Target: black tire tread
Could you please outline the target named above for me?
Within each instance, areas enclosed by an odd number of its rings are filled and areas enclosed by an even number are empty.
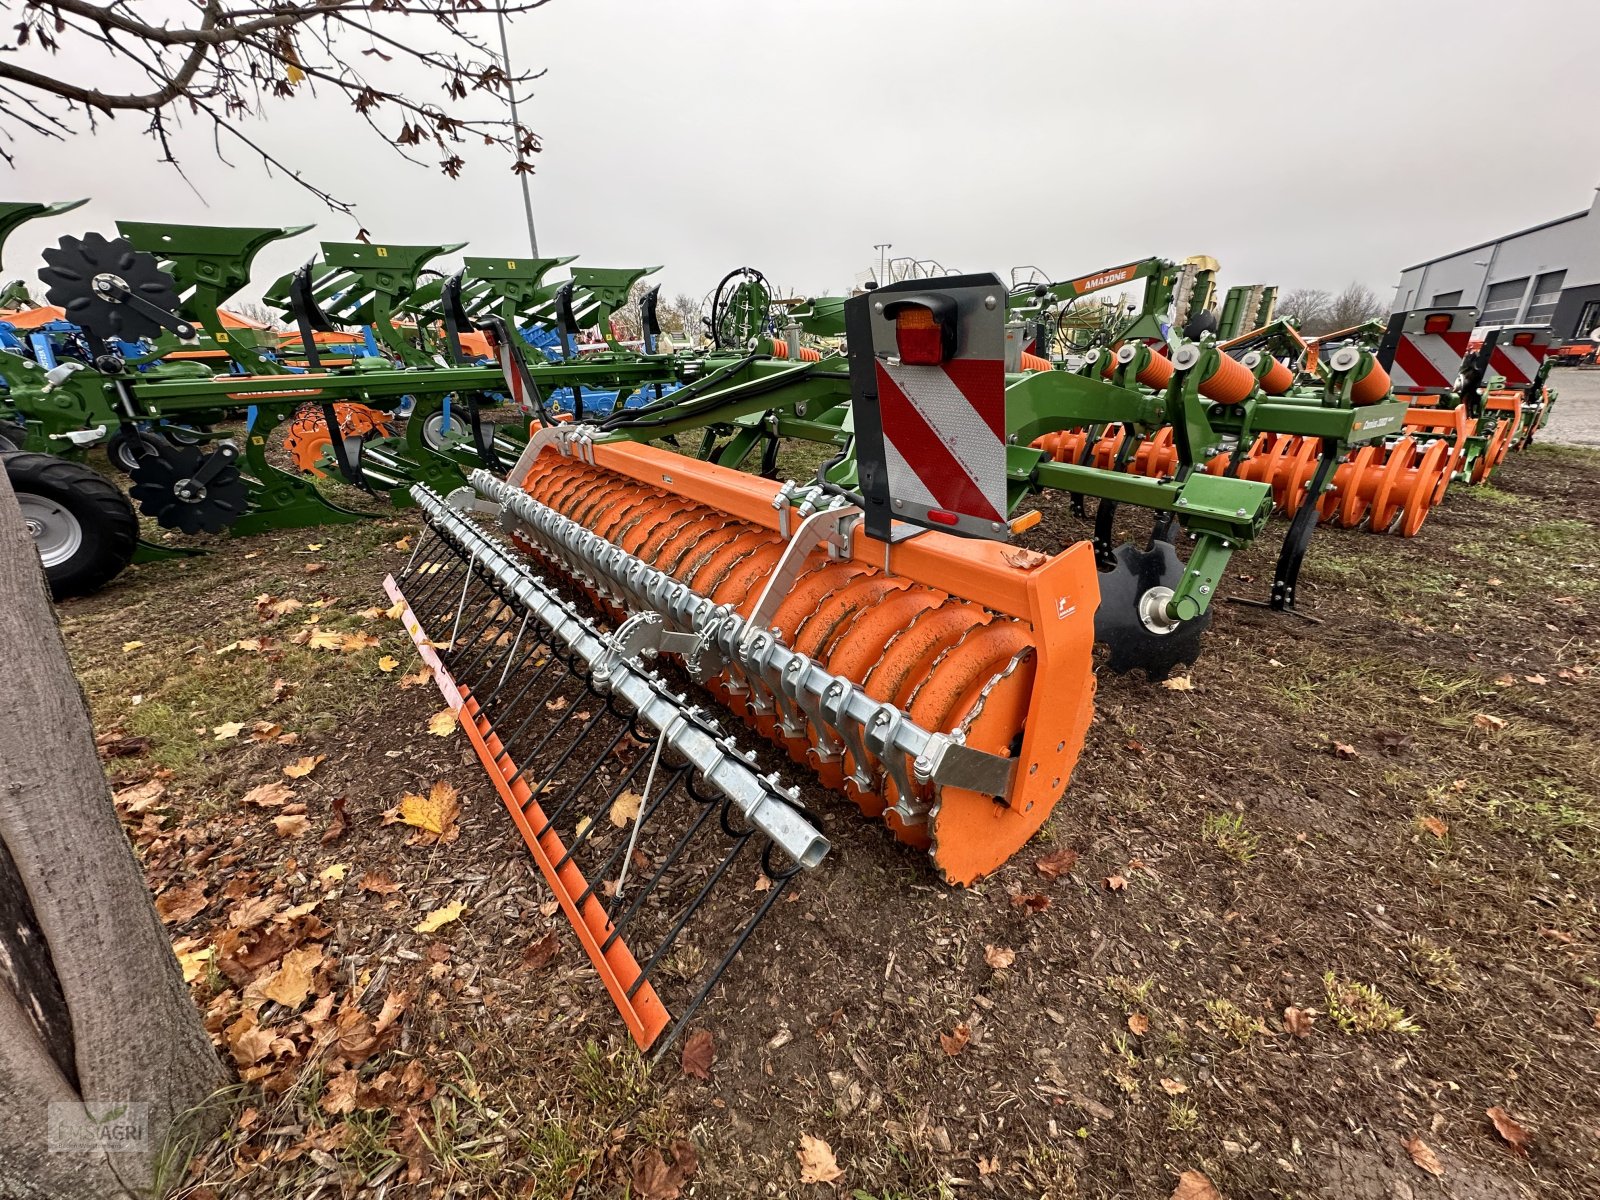
[[[3,454],[5,468],[13,490],[62,498],[77,514],[87,533],[92,530],[98,543],[92,559],[81,555],[49,572],[52,594],[58,599],[95,592],[118,575],[131,562],[139,540],[139,522],[130,502],[122,491],[88,465],[33,452],[15,452]]]

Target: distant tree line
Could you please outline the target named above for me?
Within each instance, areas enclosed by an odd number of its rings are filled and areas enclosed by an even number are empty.
[[[1302,333],[1309,336],[1318,336],[1357,325],[1374,318],[1386,316],[1388,307],[1373,288],[1357,282],[1352,282],[1336,295],[1324,289],[1298,288],[1287,290],[1280,295],[1276,310],[1278,318],[1297,318]]]

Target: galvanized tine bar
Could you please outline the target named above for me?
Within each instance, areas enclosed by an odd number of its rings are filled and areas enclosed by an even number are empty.
[[[714,888],[751,840],[752,831],[737,839],[733,847],[713,871],[694,899],[687,904],[677,922],[641,968],[639,978],[630,986],[629,995],[633,996],[649,977],[652,971]]]
[[[647,813],[645,800],[641,798],[640,815],[646,819],[659,807],[659,803],[677,784],[689,768],[685,766],[674,770],[672,777],[664,787],[655,804],[651,806]],[[601,864],[595,874],[603,880],[615,864],[622,849],[626,848],[631,853],[636,846],[631,840],[612,851],[611,855]],[[621,794],[620,786],[608,801],[606,807],[615,802],[615,798]],[[593,883],[584,897],[593,893]],[[607,905],[608,920],[611,915],[611,906]],[[620,891],[621,882],[620,877],[618,885]],[[624,860],[624,873],[626,866],[626,860]],[[640,823],[636,820],[635,827]],[[612,896],[613,901],[618,897]]]
[[[523,619],[515,639],[506,657],[505,666],[496,685],[494,692],[490,694],[489,700],[493,700],[504,686],[511,664],[532,617],[531,612],[525,611]]]
[[[620,917],[613,917],[613,930],[602,947],[608,949],[617,940],[658,884],[679,858],[717,808],[715,800],[702,800],[696,795],[692,786],[687,786],[685,790],[701,805],[700,812],[657,867],[651,878],[637,894],[635,900]]]
[[[448,641],[448,647],[454,649],[469,585],[477,578],[476,565],[476,552],[467,565],[466,577],[463,582],[462,593],[456,605],[455,616],[451,635]]]

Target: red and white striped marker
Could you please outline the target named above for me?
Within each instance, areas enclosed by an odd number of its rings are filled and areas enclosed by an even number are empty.
[[[1452,390],[1468,348],[1472,332],[1468,329],[1437,333],[1403,332],[1396,345],[1391,377],[1395,391],[1411,393],[1442,393]]]
[[[958,528],[964,519],[1003,524],[1006,507],[1005,384],[1004,359],[958,358],[940,365],[907,365],[879,358],[876,365],[890,491],[897,501],[926,508],[929,521]]]

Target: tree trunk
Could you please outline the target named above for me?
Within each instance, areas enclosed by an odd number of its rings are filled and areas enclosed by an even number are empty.
[[[95,1197],[147,1196],[159,1170],[171,1181],[197,1138],[208,1135],[220,1113],[209,1102],[225,1079],[179,969],[140,868],[118,821],[96,750],[88,709],[56,625],[41,566],[5,473],[0,471],[0,699],[0,958],[0,1197]]]

